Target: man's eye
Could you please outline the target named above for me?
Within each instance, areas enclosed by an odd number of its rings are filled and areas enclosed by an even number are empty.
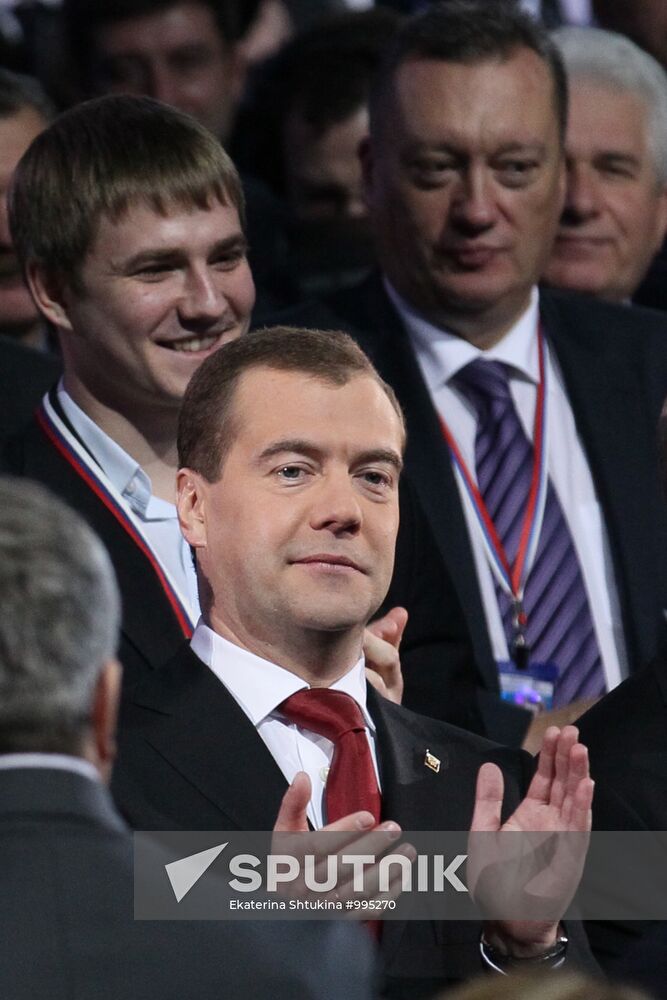
[[[305,470],[299,466],[291,465],[280,467],[277,471],[278,476],[282,479],[287,481],[294,482],[298,481],[305,476]]]
[[[446,179],[455,168],[454,162],[449,159],[422,159],[414,161],[411,165],[411,171],[417,183],[425,186],[436,185]]]
[[[361,474],[362,479],[370,486],[379,489],[389,488],[392,484],[392,477],[386,473],[379,470],[364,470]]]
[[[174,270],[173,265],[166,263],[156,263],[143,266],[135,272],[135,276],[143,280],[151,281],[152,280],[156,281],[161,279]]]
[[[598,169],[600,173],[608,177],[633,180],[636,176],[636,170],[630,164],[614,161],[610,161],[602,164]]]
[[[238,266],[245,258],[246,254],[245,249],[239,249],[232,252],[227,252],[216,257],[212,260],[212,265],[221,270],[232,270]]]
[[[504,183],[511,185],[520,185],[531,179],[539,164],[534,160],[526,160],[519,159],[500,162],[497,169]]]

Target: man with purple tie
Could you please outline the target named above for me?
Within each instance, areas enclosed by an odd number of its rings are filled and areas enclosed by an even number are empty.
[[[477,691],[490,736],[536,749],[546,724],[567,722],[651,655],[658,645],[667,561],[667,532],[657,484],[653,431],[667,387],[667,322],[656,315],[538,290],[537,283],[554,239],[565,188],[563,144],[567,107],[566,80],[561,60],[546,31],[518,9],[486,0],[461,0],[434,6],[404,24],[387,54],[371,98],[370,135],[361,152],[369,214],[375,235],[380,270],[361,285],[290,313],[290,322],[350,332],[368,352],[403,404],[409,429],[405,471],[418,492],[461,606],[460,629],[473,641]],[[444,671],[419,674],[406,671],[406,705],[445,718]],[[525,707],[541,709],[524,736],[530,716]]]

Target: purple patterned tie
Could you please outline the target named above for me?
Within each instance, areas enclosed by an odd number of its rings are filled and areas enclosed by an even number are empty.
[[[554,707],[564,706],[580,698],[595,698],[605,692],[604,673],[581,571],[570,533],[554,488],[549,480],[540,536],[536,554],[525,588],[524,607],[527,617],[526,635],[532,662],[556,663],[558,672],[554,695]],[[470,401],[477,413],[475,457],[478,486],[511,565],[515,562],[532,476],[534,451],[519,420],[510,392],[507,367],[500,362],[477,359],[464,367],[450,380]],[[512,602],[496,582],[496,591],[508,645],[513,638]]]

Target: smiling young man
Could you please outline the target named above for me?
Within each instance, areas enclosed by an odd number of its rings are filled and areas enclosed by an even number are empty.
[[[62,116],[41,135],[21,161],[11,193],[11,232],[40,313],[57,328],[64,365],[63,379],[45,400],[32,426],[11,443],[6,463],[10,470],[45,482],[85,514],[111,551],[124,599],[121,657],[130,683],[137,672],[159,665],[191,631],[199,613],[190,552],[179,534],[175,504],[176,439],[179,404],[191,376],[207,356],[246,330],[255,297],[243,230],[243,200],[237,172],[215,137],[188,116],[145,98],[113,97],[83,104]]]

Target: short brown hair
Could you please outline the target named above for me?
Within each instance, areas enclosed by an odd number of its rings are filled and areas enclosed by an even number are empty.
[[[236,207],[243,225],[244,217],[243,193],[237,171],[217,139],[190,116],[145,97],[110,96],[83,103],[60,116],[34,140],[17,167],[9,197],[11,236],[24,269],[29,261],[36,261],[48,270],[63,274],[71,286],[77,289],[79,269],[95,238],[100,218],[106,216],[116,222],[132,204],[143,203],[163,215],[174,204],[188,208],[207,208],[213,200]]]
[[[397,72],[404,63],[411,60],[436,60],[450,63],[472,65],[492,60],[505,61],[523,48],[533,51],[547,66],[553,85],[553,100],[561,141],[564,142],[567,117],[567,78],[560,52],[546,29],[511,0],[444,0],[427,8],[404,22],[387,48],[372,88],[369,102],[371,135],[378,138],[385,124]]]
[[[191,468],[212,483],[219,479],[224,459],[238,431],[233,416],[234,397],[241,376],[249,370],[264,367],[280,371],[300,372],[330,384],[341,386],[358,376],[370,376],[381,386],[397,414],[404,430],[404,416],[394,392],[380,377],[368,357],[348,334],[278,326],[250,332],[222,347],[204,362],[190,381],[180,411],[178,434],[178,466]]]

